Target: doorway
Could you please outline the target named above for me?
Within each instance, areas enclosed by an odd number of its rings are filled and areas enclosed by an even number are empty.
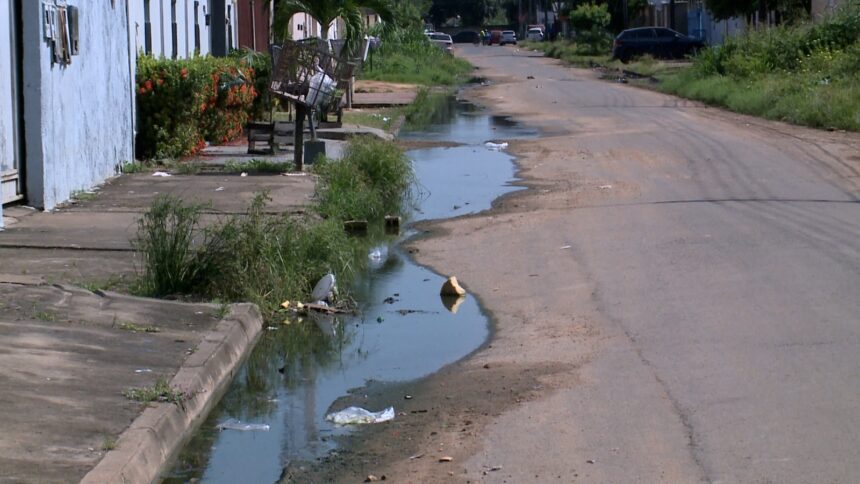
[[[21,6],[22,0],[0,0],[0,20],[0,39],[0,101],[0,137],[0,194],[2,194],[2,205],[23,200],[25,196],[24,189],[24,173],[23,106],[22,66],[20,61],[23,53],[23,45],[21,37]]]

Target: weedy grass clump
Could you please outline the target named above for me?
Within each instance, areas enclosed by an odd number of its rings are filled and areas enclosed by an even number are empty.
[[[360,75],[363,79],[415,84],[430,86],[441,85],[453,86],[462,82],[472,70],[472,66],[466,61],[447,53],[429,41],[419,29],[403,29],[383,32],[381,46],[373,50]]]
[[[821,128],[860,130],[860,4],[854,2],[818,24],[807,23],[781,26],[755,31],[704,50],[695,58],[692,68],[665,77],[659,88],[667,92],[699,100],[743,113]]]
[[[366,137],[356,137],[349,142],[343,159],[339,161],[324,160],[315,167],[319,174],[318,191],[313,212],[321,216],[309,215],[298,217],[266,213],[265,207],[269,200],[266,194],[259,194],[244,213],[219,219],[207,214],[204,205],[186,203],[172,196],[160,196],[140,220],[134,245],[142,259],[142,269],[137,292],[152,297],[184,297],[203,300],[248,301],[258,304],[264,313],[273,314],[283,300],[301,300],[309,295],[315,283],[328,272],[333,272],[342,281],[349,281],[366,260],[367,240],[349,238],[341,221],[353,218],[382,220],[384,215],[400,213],[408,200],[413,178],[411,162],[394,143]]]
[[[185,395],[180,391],[171,388],[166,378],[160,377],[152,387],[129,388],[122,393],[126,398],[144,403],[157,402],[162,402],[178,404],[182,404],[185,399]]]
[[[370,137],[354,137],[349,143],[341,160],[335,161],[325,159],[315,165],[315,171],[319,176],[317,191],[317,211],[322,217],[341,220],[358,219],[370,220],[381,219],[386,215],[401,213],[410,199],[410,189],[414,182],[414,174],[410,160],[396,144]]]

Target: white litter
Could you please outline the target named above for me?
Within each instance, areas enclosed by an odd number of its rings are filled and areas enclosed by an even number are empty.
[[[488,150],[493,151],[501,151],[508,148],[507,147],[510,145],[506,142],[500,143],[489,142],[489,141],[485,143],[485,146]]]
[[[136,373],[151,373],[152,371],[151,369],[147,368],[143,368],[141,369],[137,369],[133,371]]]
[[[161,171],[157,171],[153,173],[152,176],[157,177],[169,177],[173,176],[169,173]]]
[[[216,427],[220,430],[227,430],[250,431],[269,431],[271,427],[267,424],[241,423],[243,422],[234,419],[230,419],[222,423]]]
[[[560,250],[570,249],[571,247],[571,245],[567,245],[560,247]]]
[[[240,175],[240,177],[246,177],[249,175],[245,172],[242,172]]]
[[[333,293],[336,289],[336,280],[333,274],[329,273],[322,277],[315,286],[312,292],[311,300],[316,302],[330,300],[333,295]]]
[[[222,187],[219,187],[215,189],[216,192],[223,191],[225,189],[222,185]]]
[[[604,190],[612,189],[612,185],[602,185],[598,187],[599,189]]]
[[[348,407],[346,409],[326,415],[326,420],[339,425],[362,424],[379,423],[393,420],[395,416],[395,412],[393,407],[389,407],[382,411],[378,412],[372,412],[359,407]]]

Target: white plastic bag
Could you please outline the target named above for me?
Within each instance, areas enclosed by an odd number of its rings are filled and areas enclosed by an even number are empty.
[[[389,407],[382,411],[378,412],[372,412],[359,407],[348,407],[346,409],[326,415],[326,420],[339,425],[380,423],[393,420],[395,416],[395,412],[393,407]]]
[[[507,148],[510,145],[506,142],[499,143],[489,142],[489,141],[485,143],[486,148],[491,151],[501,151]]]
[[[243,423],[242,422],[234,419],[230,419],[222,423],[216,427],[220,430],[227,430],[250,431],[269,431],[271,427],[267,424]]]

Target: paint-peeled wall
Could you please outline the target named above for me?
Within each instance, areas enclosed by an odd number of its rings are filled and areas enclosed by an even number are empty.
[[[133,100],[132,79],[133,59],[130,52],[126,2],[137,0],[68,0],[67,4],[79,8],[79,54],[72,56],[69,65],[54,64],[51,49],[44,39],[41,2],[24,2],[24,97],[25,134],[27,150],[27,190],[29,203],[48,210],[69,198],[74,191],[88,189],[118,172],[121,165],[134,159],[133,140]]]
[[[11,168],[14,157],[13,120],[12,87],[11,58],[12,54],[10,42],[0,43],[0,175],[4,171]],[[0,0],[0,39],[11,39],[10,25],[11,19],[11,9],[10,0]],[[0,230],[3,226],[2,209],[3,191],[3,183],[0,181]]]

